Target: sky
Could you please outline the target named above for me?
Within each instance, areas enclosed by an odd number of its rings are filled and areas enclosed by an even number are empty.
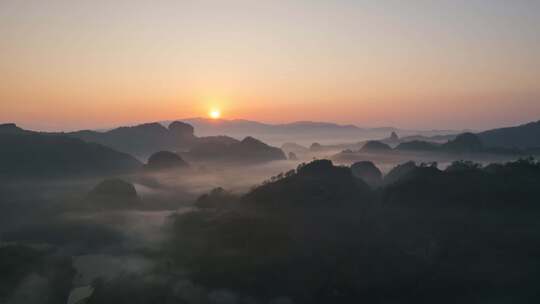
[[[427,0],[423,1],[303,0],[152,1],[0,0],[0,122],[15,122],[24,127],[43,130],[67,130],[110,127],[125,124],[205,116],[213,109],[219,109],[223,118],[234,119],[239,118],[274,123],[304,120],[352,123],[363,127],[392,126],[413,129],[483,129],[517,124],[540,119],[540,0]]]

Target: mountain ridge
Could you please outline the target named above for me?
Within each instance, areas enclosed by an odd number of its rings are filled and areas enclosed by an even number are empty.
[[[243,119],[214,119],[199,117],[191,118],[177,119],[195,126],[197,136],[227,135],[237,138],[243,138],[247,136],[254,136],[266,142],[279,146],[286,142],[296,142],[305,145],[309,145],[314,142],[326,144],[336,144],[346,142],[375,139],[381,138],[392,132],[396,132],[403,136],[421,135],[426,136],[456,134],[464,132],[466,130],[413,130],[401,129],[389,126],[375,127],[362,127],[352,124],[341,124],[329,122],[308,121],[296,121],[285,123],[267,123]],[[161,121],[162,124],[166,124],[170,121]]]
[[[0,126],[0,166],[1,170],[0,177],[14,178],[25,177],[47,178],[52,177],[107,175],[132,172],[140,168],[142,164],[130,155],[113,149],[107,146],[96,143],[87,142],[80,139],[61,134],[28,131],[20,128],[13,124]]]
[[[492,147],[515,148],[536,148],[540,147],[540,120],[513,126],[492,129],[477,133],[480,138],[485,145]]]

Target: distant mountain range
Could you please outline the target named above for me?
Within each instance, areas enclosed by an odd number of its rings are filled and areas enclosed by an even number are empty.
[[[0,178],[23,177],[105,176],[122,173],[137,172],[144,165],[132,155],[144,158],[148,155],[170,155],[178,157],[175,153],[180,153],[191,161],[212,161],[244,163],[262,162],[287,159],[281,149],[270,146],[252,137],[247,137],[240,141],[230,137],[224,136],[196,137],[192,126],[182,122],[174,121],[166,128],[158,123],[150,123],[129,127],[122,127],[103,132],[87,130],[67,133],[50,133],[25,130],[12,123],[0,124]],[[164,170],[169,165],[162,166]],[[153,166],[150,158],[149,165]]]
[[[436,135],[432,136],[416,135],[407,136],[400,138],[395,132],[391,132],[390,136],[382,139],[374,140],[367,140],[351,142],[345,142],[337,144],[323,145],[318,143],[314,143],[309,146],[309,148],[298,144],[289,142],[282,145],[282,149],[287,152],[293,152],[297,154],[304,154],[309,151],[314,152],[327,152],[347,150],[354,151],[361,150],[368,144],[373,145],[373,142],[377,142],[386,145],[390,148],[393,147],[412,148],[419,147],[436,146],[440,144],[443,144],[456,138],[458,135],[463,133],[444,135]],[[367,149],[371,149],[368,145]]]
[[[0,124],[0,167],[4,176],[21,175],[35,172],[35,175],[104,174],[134,170],[142,165],[133,155],[144,158],[153,153],[164,150],[179,152],[189,160],[202,161],[210,160],[227,161],[264,161],[285,159],[284,151],[264,143],[272,140],[287,142],[283,149],[298,153],[308,150],[296,143],[328,140],[338,142],[347,137],[358,139],[364,137],[384,138],[380,142],[393,146],[415,141],[398,149],[409,149],[432,150],[435,146],[422,142],[432,142],[444,146],[446,142],[454,140],[457,134],[464,133],[455,131],[407,131],[389,127],[365,129],[350,125],[314,122],[299,122],[275,125],[243,120],[214,120],[198,118],[172,122],[166,127],[161,123],[151,123],[128,127],[123,127],[101,132],[88,130],[66,133],[46,133],[24,130],[13,124]],[[489,149],[518,149],[524,151],[533,151],[540,150],[540,120],[513,127],[495,129],[476,133],[479,141],[476,145]],[[350,147],[346,145],[324,146],[312,143],[311,149],[337,148],[361,148],[365,142],[355,140]],[[245,138],[239,140],[230,136]]]
[[[174,120],[165,127],[162,123],[149,123],[128,127],[121,127],[101,132],[87,130],[64,134],[90,142],[96,142],[133,155],[145,160],[151,154],[161,151],[172,151],[180,153],[189,160],[202,161],[206,160],[219,161],[237,161],[250,162],[278,160],[285,159],[284,153],[278,148],[272,147],[248,135],[241,141],[229,136],[195,136],[194,127],[187,123]]]
[[[358,150],[364,145],[366,141],[375,139],[394,147],[400,144],[415,141],[443,144],[461,134],[468,131],[444,130],[426,130],[422,131],[397,129],[393,127],[363,128],[352,125],[342,125],[331,123],[303,121],[281,124],[269,124],[247,120],[234,120],[198,118],[192,118],[181,121],[150,123],[129,127],[122,127],[103,132],[93,131],[84,131],[72,132],[66,134],[91,142],[96,142],[133,155],[143,159],[153,153],[163,150],[177,151],[185,153],[193,149],[200,152],[214,146],[214,151],[205,151],[214,156],[221,151],[225,154],[235,149],[226,146],[240,143],[240,138],[254,137],[263,142],[279,146],[285,143],[292,143],[315,147],[314,143],[320,144],[318,150],[324,149],[337,150],[347,149]],[[527,149],[540,147],[540,122],[533,122],[513,127],[495,129],[476,133],[486,148],[508,148]],[[185,156],[198,159],[195,154]]]
[[[172,122],[166,127],[159,123],[148,123],[127,127],[121,127],[106,131],[99,131],[85,130],[74,132],[64,134],[90,142],[99,143],[110,147],[116,150],[128,153],[140,158],[145,159],[152,154],[163,150],[176,151],[180,151],[188,149],[196,143],[198,139],[194,135],[194,131],[193,126],[180,122]]]
[[[467,131],[449,130],[408,130],[391,127],[363,128],[353,125],[343,125],[324,122],[302,121],[280,124],[270,124],[247,120],[237,119],[232,120],[220,119],[196,118],[180,119],[180,120],[191,125],[195,128],[197,136],[202,136],[225,135],[237,138],[243,138],[248,136],[252,136],[270,144],[280,146],[284,143],[289,142],[293,142],[305,145],[309,145],[314,142],[325,144],[335,144],[343,142],[359,141],[382,138],[388,136],[391,132],[395,132],[402,136],[410,136],[414,135],[427,136],[457,134]],[[164,121],[163,124],[169,123],[169,121]]]
[[[540,149],[540,121],[536,121],[512,127],[498,128],[476,133],[482,144],[486,148],[497,148],[510,149],[527,150],[531,151]],[[458,132],[458,133],[442,135],[425,135],[419,134],[404,136],[399,136],[393,131],[390,136],[379,139],[379,141],[392,146],[396,146],[402,144],[407,144],[402,147],[410,146],[418,146],[419,143],[426,147],[429,146],[421,143],[443,144],[456,138],[458,135],[466,133],[473,133],[468,131]],[[365,140],[355,142],[343,143],[336,145],[323,145],[318,147],[318,149],[360,149],[366,142]],[[413,145],[408,144],[414,142]]]

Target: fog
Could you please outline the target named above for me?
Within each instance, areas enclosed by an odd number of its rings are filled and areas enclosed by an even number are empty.
[[[4,289],[0,289],[1,303],[56,303],[60,299],[65,302],[72,290],[82,287],[92,291],[88,303],[117,303],[129,299],[134,303],[149,303],[153,301],[168,303],[294,303],[323,302],[332,298],[331,292],[315,302],[313,287],[318,284],[335,284],[321,281],[320,273],[312,273],[314,263],[320,264],[321,271],[333,276],[341,264],[329,257],[335,254],[346,265],[363,268],[368,263],[396,263],[395,268],[411,264],[411,257],[422,259],[421,271],[429,269],[430,262],[447,244],[444,236],[438,235],[441,223],[450,223],[445,228],[451,239],[458,234],[454,221],[459,218],[462,224],[481,225],[482,229],[493,229],[493,223],[471,224],[479,219],[476,215],[463,213],[462,207],[445,206],[440,212],[413,210],[402,205],[380,210],[380,198],[409,202],[408,191],[393,187],[369,188],[364,184],[351,183],[346,172],[338,171],[358,161],[371,161],[385,175],[391,175],[394,167],[411,160],[436,166],[441,173],[457,160],[471,160],[482,166],[492,163],[504,163],[516,160],[518,156],[479,154],[448,154],[421,152],[344,152],[337,150],[304,153],[298,160],[276,161],[254,164],[195,162],[186,168],[87,178],[6,180],[0,186],[0,253],[4,250],[6,265],[22,269],[4,278]],[[95,195],[97,185],[112,178],[119,179],[134,187],[137,196],[131,200],[121,192],[105,198]],[[303,177],[303,167],[316,159],[331,159],[337,167],[315,170],[312,176]],[[287,272],[288,279],[267,290],[261,287],[273,281],[273,270],[266,265],[270,260],[279,272]],[[520,214],[503,224],[511,231],[534,222]],[[376,282],[364,283],[349,290],[355,298],[363,288],[381,288]],[[429,216],[429,224],[405,224],[404,218],[422,218],[425,211]],[[403,282],[386,266],[381,266],[382,275],[391,275],[384,282]],[[387,253],[397,246],[405,255],[396,259]],[[266,200],[279,203],[269,209],[264,205]],[[490,218],[500,218],[497,210],[490,210]],[[426,225],[436,225],[435,230],[422,232]],[[198,198],[210,192],[203,206]],[[337,204],[338,209],[325,209],[328,203]],[[305,200],[311,200],[314,207],[304,208]],[[344,249],[361,255],[357,257],[348,256]],[[352,242],[350,232],[363,239]],[[316,282],[302,283],[305,277],[312,277]],[[431,195],[431,186],[425,186],[425,195]],[[217,247],[205,247],[215,242],[223,243]],[[248,278],[255,273],[256,279],[250,284]],[[116,200],[128,200],[127,204],[116,204]],[[237,242],[246,242],[246,246],[236,247]],[[368,299],[380,297],[370,292]],[[477,232],[479,238],[488,232]],[[365,253],[358,248],[371,248]],[[211,191],[221,187],[224,192]],[[381,251],[382,257],[377,257],[376,251]],[[415,270],[409,276],[420,275]],[[350,205],[351,200],[362,203]],[[240,253],[241,259],[231,257]]]
[[[164,229],[169,216],[190,211],[196,198],[216,187],[221,187],[237,193],[242,193],[259,184],[269,177],[296,167],[297,163],[288,161],[280,161],[257,165],[245,165],[237,166],[229,164],[195,165],[188,169],[125,175],[119,177],[133,184],[142,203],[132,209],[97,209],[89,207],[86,196],[103,178],[5,181],[1,186],[0,241],[2,248],[18,245],[28,246],[46,255],[52,254],[70,258],[74,272],[71,283],[74,287],[92,284],[98,278],[109,282],[120,276],[133,275],[145,276],[155,268],[155,255],[167,234]],[[9,293],[9,298],[2,298],[7,303],[38,303],[50,290],[48,278],[30,271]],[[208,298],[227,298],[227,292],[207,290]],[[183,283],[182,288],[192,288],[188,280]]]

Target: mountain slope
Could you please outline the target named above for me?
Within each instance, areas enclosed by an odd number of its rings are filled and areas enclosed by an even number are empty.
[[[412,130],[402,130],[391,127],[369,128],[363,128],[353,125],[343,125],[332,123],[308,121],[299,121],[290,123],[276,124],[263,123],[259,122],[239,119],[228,120],[224,119],[190,118],[181,120],[194,126],[198,136],[222,135],[226,135],[238,138],[243,138],[249,136],[253,136],[273,145],[281,145],[286,142],[295,142],[304,145],[309,145],[314,142],[318,142],[322,144],[333,144],[343,142],[357,142],[361,140],[377,139],[385,137],[392,132],[396,132],[403,136],[418,135],[429,136],[445,134],[459,133],[459,131],[445,130],[430,130],[426,131]]]
[[[533,148],[540,147],[540,121],[536,121],[525,124],[512,127],[494,129],[482,132],[478,134],[484,145],[490,147],[519,148]]]
[[[184,154],[188,159],[193,160],[232,161],[233,162],[261,162],[286,159],[284,152],[278,148],[270,146],[252,137],[246,137],[241,141],[231,142],[217,141],[203,142],[194,146],[189,152]]]
[[[193,133],[194,131],[191,125],[180,122],[172,122],[167,129],[162,125],[158,123],[148,123],[130,127],[121,127],[105,132],[101,132],[86,130],[68,133],[68,135],[90,142],[99,143],[108,146],[117,150],[132,154],[136,156],[144,158],[153,153],[163,150],[180,150],[185,149],[193,145],[196,139]]]
[[[131,156],[114,150],[99,144],[89,143],[82,140],[63,135],[50,134],[27,131],[21,129],[16,132],[0,132],[0,177],[56,177],[102,175],[129,172],[140,168],[141,163]]]

